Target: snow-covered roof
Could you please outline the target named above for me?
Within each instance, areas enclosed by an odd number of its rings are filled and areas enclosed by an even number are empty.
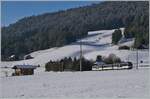
[[[106,64],[102,61],[97,61],[93,64],[97,65]]]
[[[26,68],[30,69],[28,68],[33,69],[34,69],[38,66],[28,65],[15,65],[11,68],[13,69],[17,68],[28,69]]]

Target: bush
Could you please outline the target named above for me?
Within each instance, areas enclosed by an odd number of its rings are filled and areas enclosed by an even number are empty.
[[[129,50],[131,48],[125,45],[123,46],[119,46],[119,50],[123,50],[121,49],[125,50]]]

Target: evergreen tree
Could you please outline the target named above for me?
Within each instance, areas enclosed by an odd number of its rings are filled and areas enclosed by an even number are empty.
[[[113,44],[117,44],[120,39],[121,39],[122,35],[121,31],[122,30],[118,29],[117,30],[116,29],[112,35],[112,42]]]

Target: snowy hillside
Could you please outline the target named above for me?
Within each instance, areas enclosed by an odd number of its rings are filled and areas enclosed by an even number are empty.
[[[120,57],[124,61],[130,61],[136,64],[136,51],[128,50],[118,50],[119,45],[126,45],[130,46],[134,43],[134,39],[126,40],[125,42],[121,42],[117,45],[112,45],[111,43],[113,30],[102,30],[100,31],[93,31],[89,32],[88,36],[69,45],[61,47],[44,50],[37,51],[29,54],[35,59],[6,62],[1,62],[0,67],[5,67],[6,66],[10,68],[1,68],[0,76],[1,74],[0,80],[1,86],[0,98],[39,98],[43,97],[58,98],[97,98],[101,97],[122,98],[130,98],[135,97],[133,98],[139,97],[137,98],[150,97],[148,92],[150,86],[148,82],[148,74],[149,68],[141,67],[137,70],[134,68],[130,70],[121,70],[115,71],[117,70],[103,71],[99,72],[99,71],[74,72],[44,72],[44,65],[50,60],[56,60],[61,59],[65,57],[79,57],[80,47],[79,45],[81,40],[83,47],[82,45],[83,51],[83,55],[85,58],[95,60],[97,55],[107,56],[111,53],[113,53]],[[28,76],[13,76],[15,77],[10,76],[13,71],[10,67],[16,64],[31,64],[36,65],[40,64],[42,66],[36,69],[34,75]],[[138,51],[139,59],[139,63],[142,59],[143,63],[141,64],[149,64],[149,50],[143,50]],[[124,29],[125,28],[121,28],[123,34]],[[5,77],[7,72],[9,77]]]
[[[43,66],[44,66],[44,64],[50,60],[55,60],[60,59],[66,57],[76,57],[74,56],[78,57],[79,56],[79,52],[80,48],[79,43],[80,40],[76,42],[69,45],[63,46],[65,47],[53,48],[45,50],[37,51],[30,54],[30,55],[34,57],[34,59],[18,61],[8,62],[3,62],[2,61],[1,66],[5,67],[3,66],[8,66],[8,67],[12,66],[16,64],[33,64],[37,65],[39,64]],[[83,51],[84,55],[85,55],[98,50],[100,51],[107,48],[108,47],[110,47],[111,40],[111,36],[114,30],[102,30],[98,32],[101,32],[95,35],[96,34],[90,34],[85,38],[81,39],[83,46]]]
[[[91,98],[98,98],[102,97],[113,98],[148,98],[149,96],[149,90],[150,86],[148,81],[149,75],[149,69],[144,68],[140,68],[139,70],[134,69],[130,70],[122,70],[114,71],[116,70],[108,71],[100,71],[102,72],[96,71],[76,72],[44,72],[40,73],[30,76],[5,77],[0,78],[1,83],[1,87],[0,98],[42,98],[46,97],[53,98],[61,98],[65,99],[76,98],[80,98],[84,99]]]
[[[11,67],[16,64],[25,64],[38,65],[38,64],[42,66],[42,67],[50,60],[57,60],[61,59],[65,57],[79,57],[80,47],[79,45],[81,40],[83,47],[83,55],[85,58],[95,60],[97,55],[109,56],[108,55],[108,54],[113,53],[120,57],[124,61],[128,61],[128,60],[134,63],[136,63],[135,59],[136,55],[136,51],[120,50],[118,50],[118,46],[117,45],[113,45],[111,44],[112,38],[112,33],[113,33],[115,29],[112,30],[106,30],[94,31],[90,31],[88,32],[88,36],[69,45],[68,45],[61,47],[56,48],[52,48],[45,50],[37,51],[30,54],[30,55],[34,57],[34,59],[25,60],[17,61],[5,62],[1,62],[0,66],[3,67]],[[148,61],[149,51],[147,50],[143,51],[139,51],[140,60],[144,61],[143,65],[144,64],[148,64]],[[131,46],[134,42],[134,39],[131,39],[121,43],[118,45],[127,45]],[[122,35],[124,32],[124,28],[121,28],[122,32]]]

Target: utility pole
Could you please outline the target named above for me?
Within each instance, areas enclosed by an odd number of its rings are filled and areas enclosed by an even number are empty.
[[[138,69],[138,48],[136,52],[136,56],[137,64],[136,69]]]
[[[80,39],[80,71],[82,71],[82,41]]]

